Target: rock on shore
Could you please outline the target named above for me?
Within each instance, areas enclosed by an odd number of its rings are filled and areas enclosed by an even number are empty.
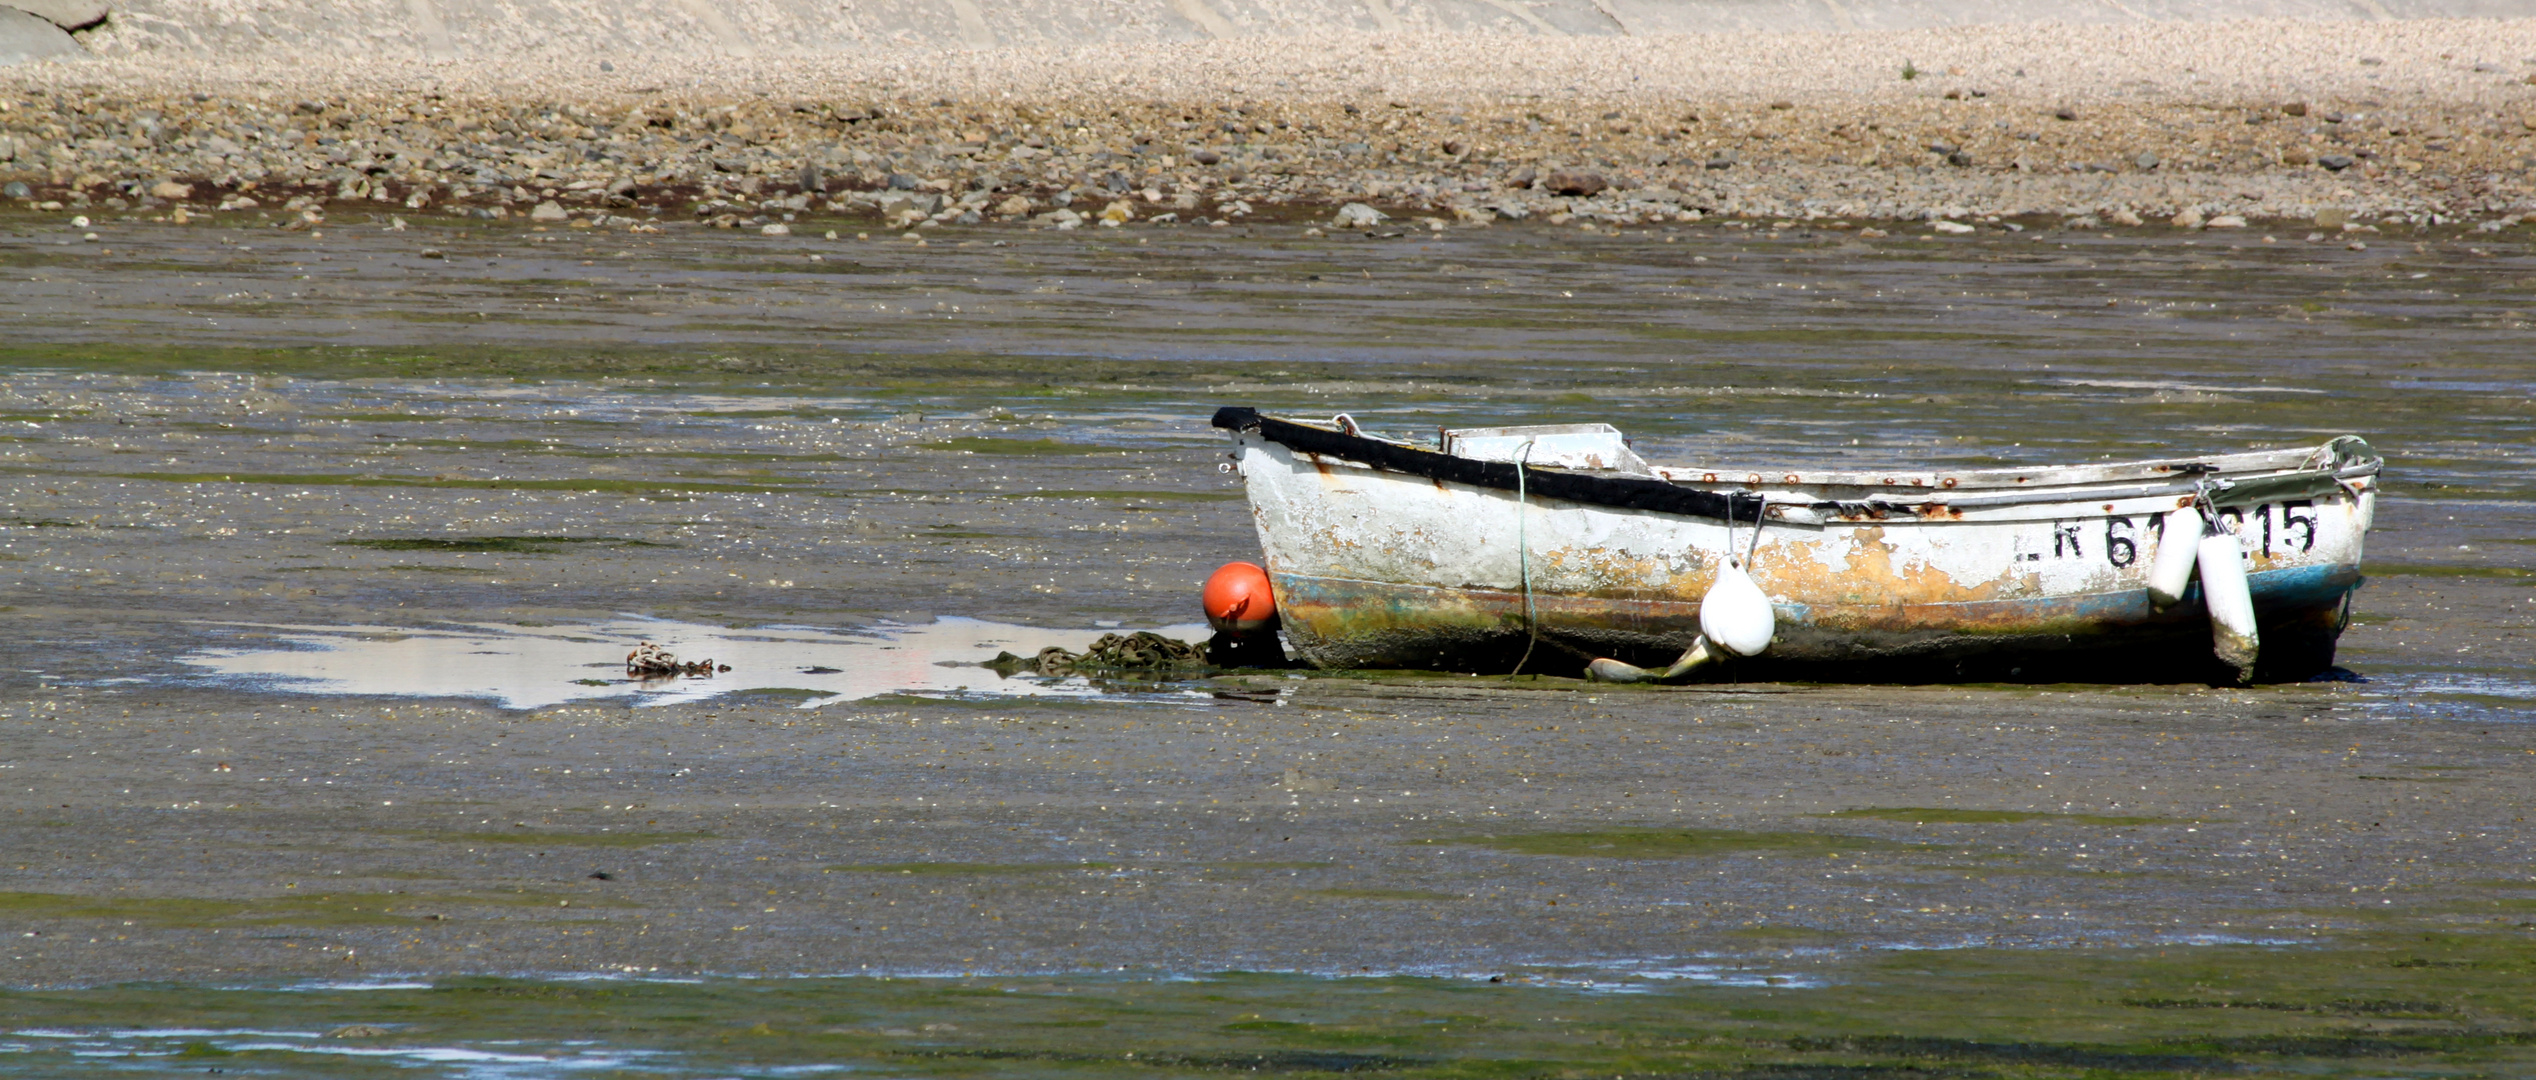
[[[41,16],[10,6],[0,6],[0,67],[49,58],[86,55],[70,33]]]
[[[1526,46],[1537,61],[1516,72],[1475,62],[1471,39],[1394,37],[1309,55],[1239,43],[1160,47],[1132,57],[1054,52],[662,63],[539,73],[467,64],[264,67],[46,64],[0,73],[0,179],[28,185],[16,207],[248,213],[293,228],[318,224],[329,208],[521,217],[625,229],[692,220],[727,226],[845,213],[900,228],[1004,221],[1067,229],[1331,219],[1336,206],[1366,204],[1343,225],[1371,229],[1438,228],[1515,220],[1601,228],[1725,217],[1803,220],[2075,220],[2081,227],[2141,221],[2502,221],[2536,210],[2536,92],[2520,62],[2474,61],[2477,55],[2536,57],[2536,20],[2367,27],[2275,26],[2183,34],[2059,27],[1790,38],[1609,39]]]

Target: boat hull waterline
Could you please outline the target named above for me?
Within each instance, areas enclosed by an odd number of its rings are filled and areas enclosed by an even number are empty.
[[[2342,437],[2315,448],[2078,467],[1894,473],[1755,472],[1645,465],[1625,450],[1581,458],[1597,468],[1545,466],[1534,445],[1513,452],[1473,437],[1458,442],[1510,460],[1478,460],[1359,434],[1345,418],[1333,425],[1299,423],[1228,407],[1215,420],[1231,432],[1287,641],[1316,667],[1510,671],[1577,676],[1594,656],[1662,666],[1698,639],[1700,601],[1730,557],[1742,558],[1777,615],[1777,635],[1764,653],[1703,672],[1703,678],[1918,682],[1991,679],[2127,682],[2234,681],[2246,674],[2217,660],[2197,581],[2170,607],[2152,603],[2147,581],[2168,522],[2209,512],[2239,542],[2262,645],[2251,674],[2262,682],[2311,678],[2331,668],[2374,509],[2379,460],[2359,438]]]

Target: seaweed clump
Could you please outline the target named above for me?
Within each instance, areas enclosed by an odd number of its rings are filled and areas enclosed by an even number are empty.
[[[1080,654],[1054,645],[1028,658],[1004,651],[984,665],[1003,674],[1034,673],[1050,676],[1120,672],[1148,673],[1204,669],[1207,665],[1204,647],[1142,630],[1130,635],[1106,634]]]

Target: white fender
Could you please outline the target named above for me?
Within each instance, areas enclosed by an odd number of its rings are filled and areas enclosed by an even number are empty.
[[[2250,682],[2259,650],[2259,638],[2239,537],[2223,532],[2199,540],[2197,563],[2205,601],[2211,619],[2214,650],[2219,659],[2237,669],[2239,682]]]
[[[2161,610],[2178,603],[2191,580],[2206,527],[2200,513],[2188,508],[2167,515],[2147,583],[2148,594],[2154,607]]]
[[[1741,568],[1728,563],[1720,567],[1716,581],[1703,597],[1699,613],[1702,636],[1716,647],[1738,656],[1755,656],[1767,649],[1775,636],[1775,612],[1766,596]]]

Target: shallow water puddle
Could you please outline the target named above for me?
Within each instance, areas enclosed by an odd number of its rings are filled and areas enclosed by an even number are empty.
[[[633,705],[666,705],[743,692],[799,697],[804,708],[892,693],[1099,696],[1113,691],[1084,678],[1009,677],[977,665],[1005,651],[1027,656],[1051,645],[1081,651],[1110,629],[1048,629],[953,617],[921,625],[885,625],[855,632],[796,627],[742,629],[626,616],[602,623],[538,627],[474,624],[419,628],[228,623],[221,626],[260,637],[254,645],[202,649],[179,658],[219,682],[281,693],[484,698],[511,709],[535,709],[577,700],[624,697]],[[628,678],[624,670],[625,654],[644,641],[661,644],[684,661],[711,659],[732,669],[703,677]],[[1204,640],[1203,623],[1161,628],[1164,636]]]
[[[11,1030],[0,1044],[0,1054],[23,1054],[39,1060],[64,1056],[126,1070],[175,1069],[208,1072],[227,1071],[214,1064],[240,1057],[265,1068],[331,1064],[341,1067],[367,1059],[406,1069],[424,1069],[428,1075],[471,1077],[532,1077],[626,1068],[662,1056],[655,1051],[606,1048],[581,1040],[533,1046],[507,1039],[500,1050],[464,1045],[416,1045],[376,1046],[347,1044],[320,1031],[215,1028],[59,1029]],[[375,1028],[377,1035],[387,1035],[389,1029]]]

